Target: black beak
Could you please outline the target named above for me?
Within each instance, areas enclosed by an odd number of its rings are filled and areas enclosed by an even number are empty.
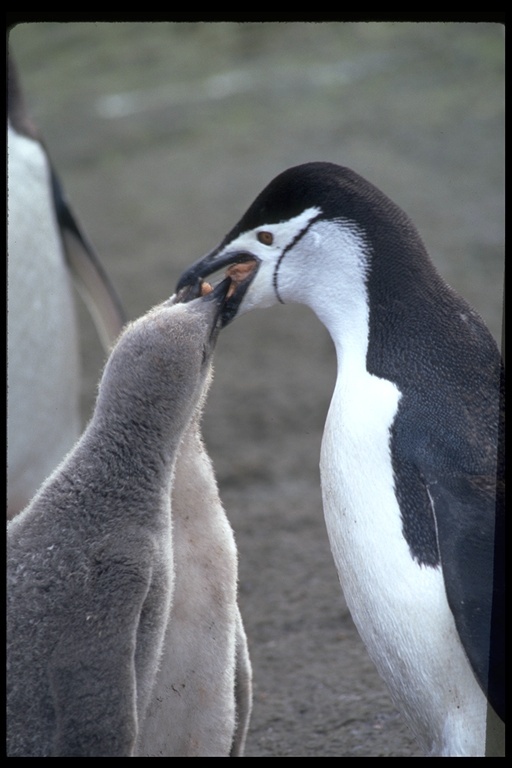
[[[235,251],[225,253],[225,254],[219,258],[217,249],[194,262],[181,276],[176,287],[176,292],[180,291],[184,287],[200,283],[201,279],[206,277],[232,264],[256,260],[255,256],[247,252]]]
[[[212,333],[212,340],[216,339],[220,330],[226,325],[225,318],[227,299],[226,300],[227,294],[231,286],[231,280],[228,276],[218,284],[214,289],[202,296],[202,301],[213,301],[216,305],[216,321]]]
[[[187,303],[191,301],[202,297],[205,300],[216,301],[220,304],[224,302],[232,280],[228,277],[223,280],[212,290],[211,288],[206,292],[203,288],[203,279],[199,278],[192,282],[177,288],[175,296],[175,303]]]
[[[210,341],[213,347],[220,331],[225,325],[224,317],[227,294],[231,286],[231,279],[228,277],[223,280],[213,289],[209,288],[207,292],[202,287],[202,278],[191,285],[187,285],[182,288],[169,300],[171,304],[187,303],[197,300],[204,302],[214,303],[212,320]]]
[[[233,264],[239,264],[249,262],[255,262],[255,267],[244,280],[233,284],[234,288],[227,297],[227,293],[232,282],[229,277],[224,280],[211,293],[216,294],[218,287],[228,282],[222,309],[222,327],[226,326],[236,315],[242,300],[248,288],[258,269],[259,261],[255,256],[247,252],[235,251],[227,252],[219,258],[217,249],[195,262],[181,275],[176,288],[177,295],[181,292],[191,292],[192,297],[201,295],[201,285],[204,278],[216,272]],[[207,298],[212,294],[207,294]]]

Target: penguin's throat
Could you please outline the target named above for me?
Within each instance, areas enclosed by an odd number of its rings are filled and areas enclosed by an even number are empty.
[[[253,278],[257,266],[259,262],[255,259],[251,260],[232,264],[226,269],[226,274],[232,281],[227,293],[227,298],[233,296],[240,286]]]

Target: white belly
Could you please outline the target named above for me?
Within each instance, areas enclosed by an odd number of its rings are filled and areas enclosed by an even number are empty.
[[[52,206],[50,178],[47,160],[39,144],[20,136],[9,128],[8,267],[8,504],[9,516],[14,516],[27,504],[42,482],[71,448],[80,433],[79,401],[80,387],[78,345],[73,292]]]
[[[358,381],[338,381],[329,412],[322,444],[321,470],[324,511],[331,547],[345,597],[355,623],[373,661],[389,688],[394,701],[414,731],[422,748],[429,754],[484,754],[486,702],[463,651],[447,601],[441,569],[419,566],[412,558],[401,529],[400,511],[395,496],[389,442],[389,430],[397,410],[400,394],[394,384],[365,373]]]

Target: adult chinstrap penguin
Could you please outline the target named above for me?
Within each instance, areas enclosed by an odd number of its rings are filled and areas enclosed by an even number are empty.
[[[311,163],[286,170],[269,184],[216,249],[190,267],[179,280],[179,289],[225,267],[244,293],[240,306],[226,307],[224,323],[253,308],[282,303],[303,303],[311,307],[330,332],[337,353],[338,375],[323,435],[320,465],[324,511],[331,547],[348,606],[365,644],[398,707],[427,755],[495,755],[495,715],[504,720],[504,661],[503,406],[504,372],[498,348],[481,319],[438,275],[410,218],[378,189],[352,171],[329,163]]]
[[[31,503],[8,524],[7,571],[7,754],[11,756],[241,756],[251,708],[251,672],[246,639],[237,603],[237,554],[233,534],[220,501],[212,466],[202,443],[199,422],[211,375],[211,360],[230,281],[226,280],[213,291],[187,289],[125,328],[105,366],[92,419],[74,448],[42,486]]]

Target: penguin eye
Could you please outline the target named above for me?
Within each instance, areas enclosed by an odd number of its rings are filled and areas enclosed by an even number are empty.
[[[272,245],[273,241],[273,235],[271,232],[267,231],[261,231],[257,233],[257,238],[259,242],[265,245]]]

